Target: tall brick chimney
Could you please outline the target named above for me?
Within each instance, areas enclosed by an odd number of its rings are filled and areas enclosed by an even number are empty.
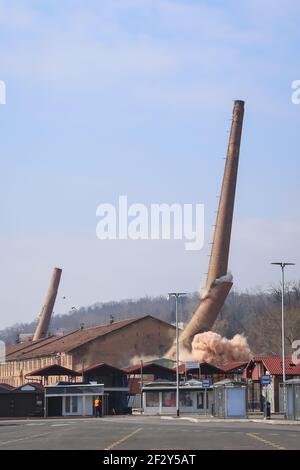
[[[39,317],[38,323],[34,334],[33,341],[35,341],[46,337],[47,336],[51,318],[56,298],[61,276],[62,269],[58,268],[54,268],[45,301],[45,303],[42,307]]]
[[[206,284],[205,293],[198,308],[180,336],[180,341],[186,348],[190,349],[192,340],[194,335],[211,329],[221,309],[232,286],[232,282],[231,276],[227,276],[230,243],[234,206],[239,157],[244,111],[244,101],[238,100],[234,102],[232,122],[221,192],[213,241]]]

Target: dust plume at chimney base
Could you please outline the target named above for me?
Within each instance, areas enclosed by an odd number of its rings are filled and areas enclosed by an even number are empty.
[[[195,335],[192,342],[192,348],[191,355],[195,361],[211,363],[215,365],[222,365],[231,362],[246,361],[251,358],[251,351],[246,337],[240,334],[236,334],[232,339],[228,339],[215,332],[209,331]]]

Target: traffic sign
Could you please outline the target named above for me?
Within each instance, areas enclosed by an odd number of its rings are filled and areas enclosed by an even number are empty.
[[[209,379],[206,379],[202,380],[202,387],[205,388],[210,388],[211,386],[211,380]]]
[[[271,375],[267,374],[266,375],[262,375],[261,378],[261,385],[269,385],[271,382]]]

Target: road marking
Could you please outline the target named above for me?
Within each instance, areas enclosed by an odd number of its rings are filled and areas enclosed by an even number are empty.
[[[178,419],[185,420],[196,423],[199,421],[197,418],[187,417],[181,417]]]
[[[111,450],[113,448],[126,441],[139,432],[144,428],[139,428],[137,429],[131,433],[125,436],[121,439],[111,444],[111,445],[104,449],[105,450]]]
[[[47,423],[27,423],[26,426],[42,426],[46,424]]]
[[[72,425],[72,423],[61,423],[59,424],[51,424],[51,427],[55,427],[68,426]]]
[[[50,434],[50,432],[46,432],[48,433],[41,434],[30,436],[24,438],[20,438],[7,441],[4,442],[0,442],[0,446],[3,445],[11,444],[12,443],[26,440],[31,439],[42,437]]]
[[[272,442],[265,439],[264,439],[256,434],[252,433],[246,433],[248,436],[258,440],[266,444],[279,450],[286,450],[286,448],[282,446],[276,444]]]
[[[180,418],[171,416],[170,417],[166,416],[162,416],[161,419],[162,420],[184,420],[189,421],[194,423],[198,423],[200,421],[196,418],[188,417],[178,417]]]

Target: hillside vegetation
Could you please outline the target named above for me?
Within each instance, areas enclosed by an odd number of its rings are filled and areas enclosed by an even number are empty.
[[[234,291],[230,293],[215,325],[214,330],[226,337],[231,338],[237,333],[244,333],[247,337],[252,351],[256,354],[279,354],[281,349],[281,290],[280,286],[267,292],[257,291],[251,291],[240,292]],[[78,329],[82,323],[86,327],[103,324],[128,318],[137,317],[149,314],[170,323],[174,323],[175,319],[174,301],[163,297],[146,297],[135,300],[131,299],[117,302],[98,303],[88,307],[82,307],[65,315],[53,315],[50,329],[52,334],[60,332],[66,333]],[[286,306],[285,322],[286,326],[286,340],[288,351],[291,351],[292,342],[300,338],[300,282],[294,282],[286,286],[285,302]],[[36,324],[36,320],[30,323],[18,324],[0,331],[0,339],[7,343],[16,343],[19,333],[30,333],[34,331]],[[179,320],[186,323],[199,304],[199,295],[195,293],[187,297],[180,299],[179,310]]]

